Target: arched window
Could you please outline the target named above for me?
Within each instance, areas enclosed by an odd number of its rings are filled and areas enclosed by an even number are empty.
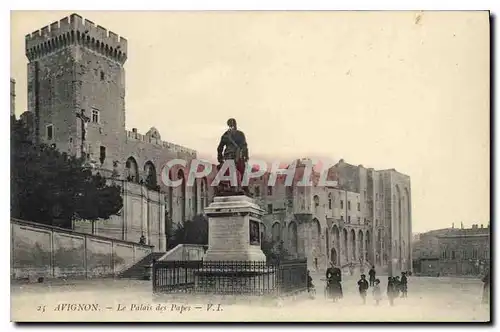
[[[126,177],[127,181],[132,182],[139,183],[139,173],[138,166],[136,161],[133,157],[129,157],[126,162]]]
[[[334,204],[332,204],[333,202],[333,198],[331,193],[329,193],[328,198],[328,207],[331,211],[333,207],[332,205]]]
[[[147,161],[149,162],[146,162],[144,167],[145,179],[145,183],[148,188],[153,189],[157,186],[157,178],[156,169],[154,165],[151,161]]]

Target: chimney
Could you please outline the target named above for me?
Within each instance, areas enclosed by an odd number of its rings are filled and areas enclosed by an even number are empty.
[[[463,222],[461,222],[461,229],[465,228],[464,227]]]
[[[452,223],[452,229],[454,229],[454,223]]]
[[[132,128],[132,132],[135,133],[137,133],[137,128]]]
[[[483,229],[483,224],[481,224],[480,228]]]

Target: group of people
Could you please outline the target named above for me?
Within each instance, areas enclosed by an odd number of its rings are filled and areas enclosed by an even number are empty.
[[[376,278],[376,271],[373,265],[369,272],[369,278],[370,283],[366,280],[366,276],[362,273],[361,278],[358,282],[358,290],[362,299],[364,305],[366,302],[367,292],[370,285],[373,289],[372,293],[377,306],[382,299],[382,293],[380,287],[380,280]],[[394,299],[398,297],[405,298],[407,297],[408,283],[406,272],[401,272],[401,280],[399,276],[393,277],[388,276],[387,295],[388,299],[391,306],[394,305]]]
[[[373,288],[372,292],[376,305],[378,305],[382,299],[382,292],[380,288],[380,280],[376,278],[376,274],[375,267],[374,266],[368,271],[370,281],[366,280],[366,275],[363,273],[357,283],[358,287],[358,290],[364,304],[366,304],[366,299],[369,287]],[[326,296],[336,302],[342,298],[343,298],[342,283],[342,274],[340,269],[332,264],[326,271]],[[391,306],[394,305],[394,299],[398,297],[405,298],[407,297],[408,285],[407,272],[401,272],[401,279],[399,276],[393,277],[388,277],[387,294],[388,299]],[[308,270],[308,288],[310,293],[315,289],[311,277]]]

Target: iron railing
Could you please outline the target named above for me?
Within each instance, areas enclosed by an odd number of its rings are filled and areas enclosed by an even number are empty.
[[[251,261],[158,261],[153,263],[152,278],[153,293],[187,293],[233,295],[239,294],[250,295],[285,295],[307,290],[307,259],[283,261],[276,263],[271,263]]]

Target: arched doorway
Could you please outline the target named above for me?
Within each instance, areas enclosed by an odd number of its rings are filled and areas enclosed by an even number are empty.
[[[360,262],[364,260],[365,258],[365,252],[366,248],[364,248],[364,238],[362,230],[359,230],[358,233],[358,258],[360,261]]]
[[[333,264],[338,265],[338,261],[337,252],[335,248],[331,248],[330,255],[330,260]]]
[[[355,261],[356,261],[357,257],[356,252],[356,238],[354,229],[352,229],[350,233],[351,233],[351,237],[350,241],[351,245],[351,250],[352,260]]]
[[[346,228],[344,228],[342,232],[343,234],[343,249],[345,261],[348,262],[349,260],[348,242],[348,233]]]
[[[366,231],[365,240],[365,261],[369,261],[371,264],[373,263],[372,258],[373,252],[372,254],[371,242],[372,244],[371,238],[371,234],[369,230]]]

